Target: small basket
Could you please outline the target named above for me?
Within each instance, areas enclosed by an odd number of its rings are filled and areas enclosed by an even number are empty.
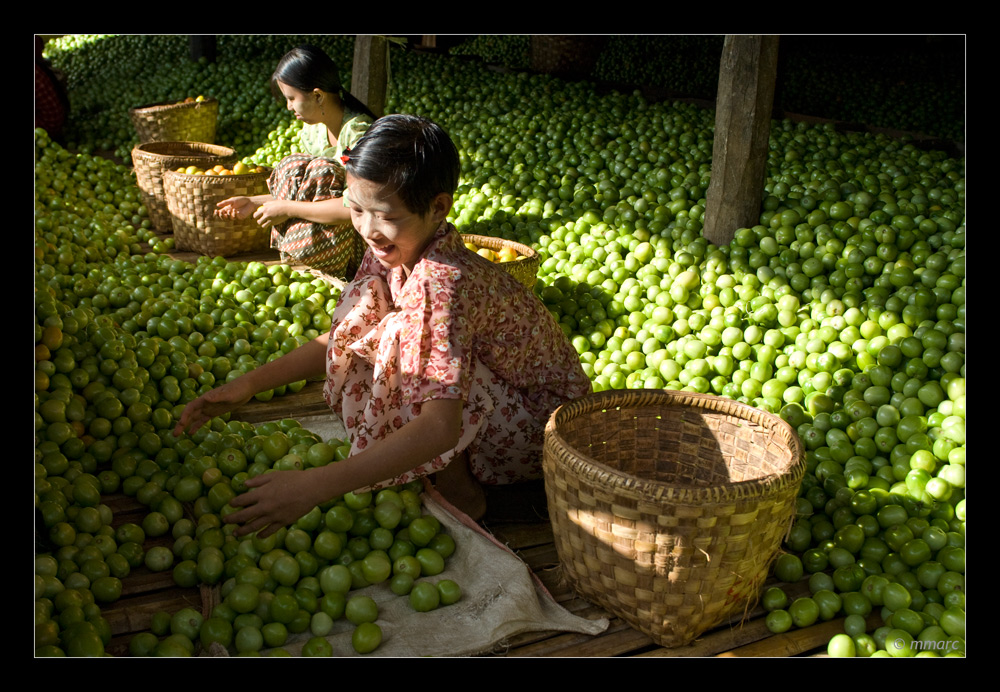
[[[166,171],[194,165],[206,170],[211,168],[217,164],[232,165],[238,160],[235,150],[228,147],[200,142],[180,141],[169,142],[146,142],[135,146],[131,153],[133,165],[139,187],[152,224],[155,229],[162,232],[172,232],[172,218],[168,209],[163,184],[163,175]]]
[[[664,647],[681,646],[753,605],[794,518],[795,503],[805,469],[803,446],[792,428],[779,417],[729,399],[701,394],[660,390],[607,390],[572,401],[555,410],[547,424],[543,453],[545,486],[557,552],[567,582],[581,597],[610,611]]]
[[[141,142],[188,141],[215,143],[219,104],[216,98],[207,98],[201,102],[159,103],[129,109],[130,118]]]
[[[514,249],[523,259],[506,262],[495,262],[496,266],[510,274],[529,289],[533,289],[536,281],[538,268],[540,263],[538,254],[530,247],[520,243],[496,237],[471,234],[462,234],[463,241],[472,243],[481,248],[487,248],[496,252],[506,246]]]
[[[200,175],[181,173],[171,170],[164,173],[164,188],[177,249],[192,250],[204,255],[225,256],[264,250],[269,247],[270,233],[259,225],[253,216],[243,220],[216,217],[216,203],[231,197],[260,195],[268,192],[267,182],[271,171],[267,168],[264,172],[235,175]]]

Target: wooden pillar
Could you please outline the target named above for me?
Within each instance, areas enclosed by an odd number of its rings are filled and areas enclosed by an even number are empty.
[[[774,95],[779,37],[758,35],[736,36],[726,36],[721,58],[717,100],[711,181],[706,196],[706,207],[703,236],[713,244],[724,245],[731,241],[737,229],[756,225],[759,219],[766,166],[769,134]]]
[[[353,63],[351,93],[365,104],[379,118],[385,110],[388,76],[388,41],[383,36],[358,35],[355,39],[355,47]]]

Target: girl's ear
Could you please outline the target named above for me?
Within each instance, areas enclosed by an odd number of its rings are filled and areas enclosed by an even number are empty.
[[[453,204],[453,195],[442,192],[435,196],[432,202],[431,209],[431,213],[435,221],[439,223],[445,220]]]

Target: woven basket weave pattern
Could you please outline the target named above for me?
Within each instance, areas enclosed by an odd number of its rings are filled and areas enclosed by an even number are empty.
[[[163,232],[171,232],[173,226],[172,219],[167,204],[163,183],[164,172],[192,165],[196,165],[203,169],[208,169],[218,164],[231,165],[238,160],[235,150],[227,147],[199,142],[174,141],[170,142],[148,142],[137,145],[133,148],[131,155],[138,186],[148,210],[151,223],[156,230]]]
[[[182,174],[175,171],[167,171],[164,176],[164,186],[177,248],[214,256],[219,255],[225,256],[263,250],[269,246],[269,232],[259,226],[253,217],[241,220],[215,217],[216,203],[230,197],[259,195],[267,192],[267,182],[270,170],[259,173],[227,176]]]
[[[152,104],[131,109],[129,115],[138,136],[140,142],[191,141],[210,143],[215,141],[219,105],[217,99],[209,98],[201,102]]]
[[[628,391],[593,394],[565,405],[555,412],[548,423],[543,459],[546,489],[557,551],[567,582],[583,597],[609,610],[664,647],[681,646],[742,610],[756,597],[793,518],[795,501],[804,470],[802,447],[792,429],[779,418],[727,399],[678,392]]]
[[[504,270],[530,289],[534,287],[536,281],[539,264],[539,258],[536,252],[529,246],[502,238],[472,234],[462,234],[463,241],[471,242],[481,248],[487,248],[496,252],[506,246],[511,247],[526,259],[506,262],[497,262],[496,266]]]

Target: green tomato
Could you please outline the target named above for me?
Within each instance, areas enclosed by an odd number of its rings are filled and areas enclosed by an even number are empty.
[[[827,652],[830,657],[838,658],[847,657],[852,658],[857,655],[857,650],[855,641],[849,634],[841,633],[833,636],[828,643]]]

